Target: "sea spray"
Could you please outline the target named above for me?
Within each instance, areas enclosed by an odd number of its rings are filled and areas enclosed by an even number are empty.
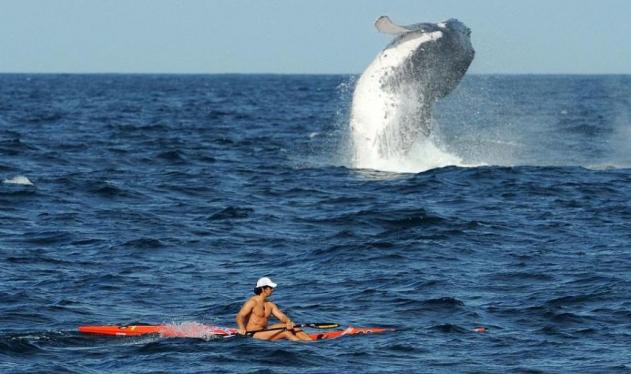
[[[2,182],[6,184],[23,185],[28,186],[33,186],[33,183],[25,176],[17,176],[10,179],[6,179]]]
[[[168,337],[177,337],[198,338],[208,340],[220,338],[230,335],[235,335],[237,330],[202,324],[198,322],[190,321],[189,322],[171,323],[165,325],[161,335]]]

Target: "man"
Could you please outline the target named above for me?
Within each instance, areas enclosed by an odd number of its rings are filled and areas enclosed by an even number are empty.
[[[273,303],[267,300],[277,286],[269,277],[263,277],[258,280],[254,291],[255,295],[246,301],[237,315],[236,320],[238,327],[238,333],[244,335],[249,332],[260,331],[253,334],[253,337],[262,340],[277,340],[286,339],[294,341],[307,340],[312,340],[307,334],[300,329],[295,327],[294,323]],[[271,314],[282,323],[272,325],[268,327],[268,320]],[[277,328],[277,330],[258,331]]]

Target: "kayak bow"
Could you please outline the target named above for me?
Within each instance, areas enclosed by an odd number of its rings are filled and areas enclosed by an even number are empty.
[[[349,327],[343,330],[330,331],[330,332],[315,333],[307,334],[314,340],[320,340],[335,339],[344,336],[348,335],[367,334],[380,333],[392,331],[395,329],[374,327],[370,328],[349,326]]]

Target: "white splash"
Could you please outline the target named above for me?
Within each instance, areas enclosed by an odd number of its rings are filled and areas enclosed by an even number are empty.
[[[170,323],[165,325],[160,335],[167,337],[179,337],[198,338],[207,340],[221,338],[228,336],[232,336],[236,334],[236,330],[231,328],[224,328],[216,326],[203,324],[196,322],[183,322],[179,323]]]
[[[9,179],[5,179],[2,183],[8,184],[23,185],[27,185],[31,186],[34,184],[25,176],[16,176],[16,177]]]
[[[452,166],[459,166],[464,167],[480,165],[470,165],[464,162],[461,158],[442,149],[437,144],[433,137],[427,137],[422,137],[415,142],[407,154],[383,158],[375,158],[370,162],[370,166],[364,168],[390,172],[405,173],[418,173],[437,168]]]

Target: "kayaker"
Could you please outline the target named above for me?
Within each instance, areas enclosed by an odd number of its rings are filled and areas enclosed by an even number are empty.
[[[294,323],[272,302],[267,300],[277,286],[269,277],[263,277],[258,280],[254,292],[256,294],[246,301],[237,315],[236,320],[238,327],[238,333],[244,335],[251,331],[255,331],[276,328],[282,328],[277,330],[263,331],[254,333],[252,337],[263,340],[279,340],[286,339],[294,341],[307,340],[312,340],[307,334],[300,329],[295,327]],[[271,314],[282,323],[268,325],[268,320]]]

